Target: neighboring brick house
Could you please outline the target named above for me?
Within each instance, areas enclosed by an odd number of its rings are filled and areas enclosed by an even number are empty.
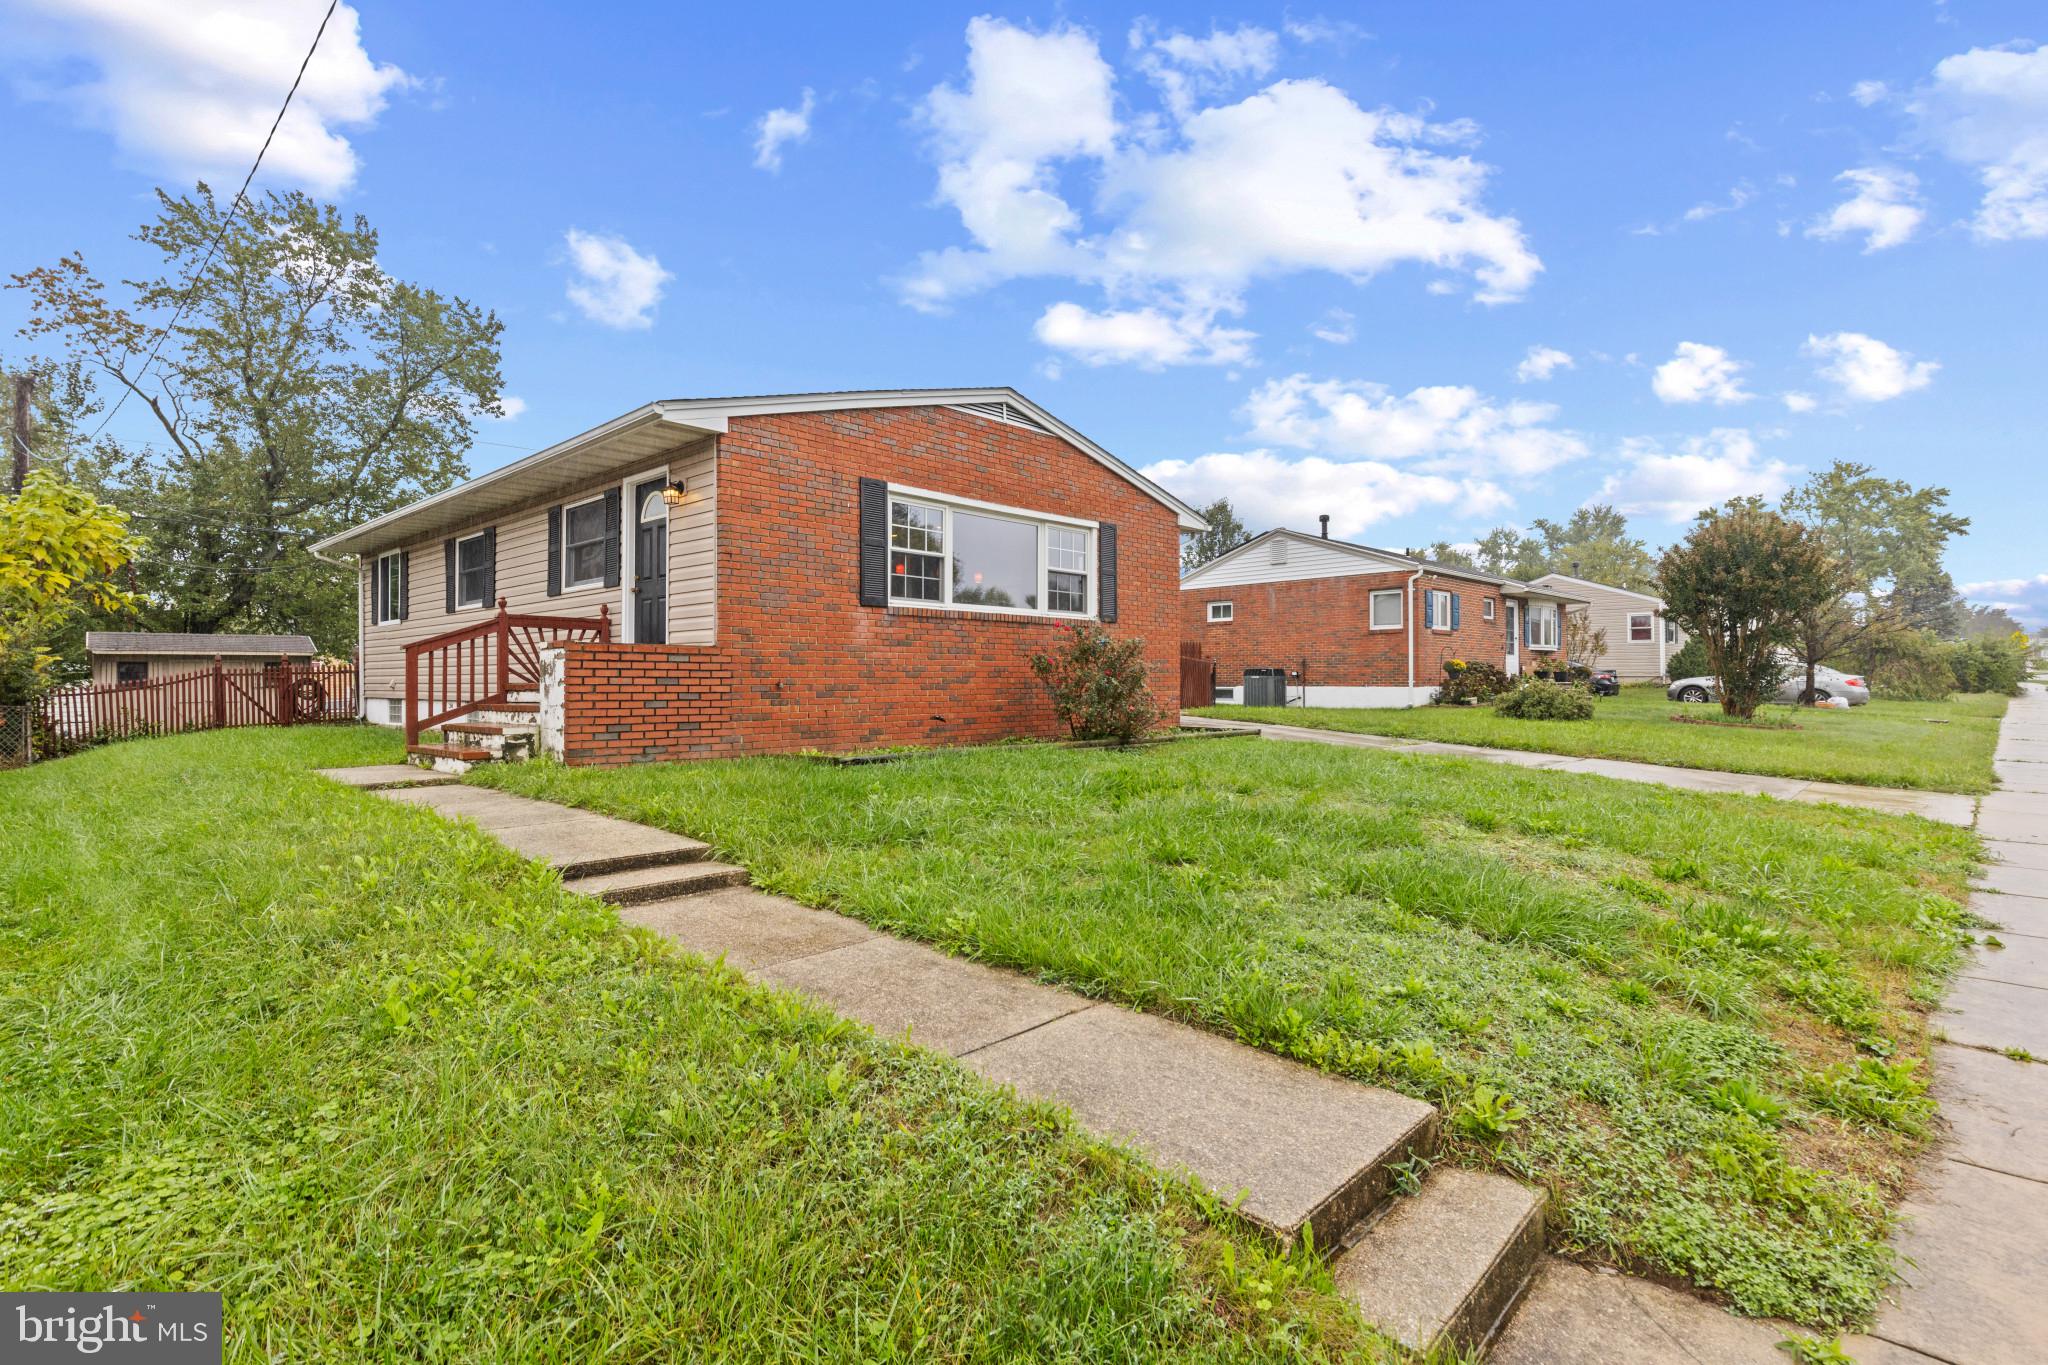
[[[1183,637],[1217,664],[1218,701],[1241,701],[1242,680],[1250,670],[1283,670],[1289,704],[1347,707],[1400,707],[1427,703],[1441,682],[1446,659],[1489,663],[1514,673],[1563,669],[1562,609],[1583,600],[1571,594],[1502,577],[1427,562],[1399,553],[1276,528],[1189,572],[1181,581]]]
[[[540,688],[544,655],[566,702],[556,743],[571,762],[612,763],[722,754],[954,743],[1056,733],[1053,714],[1027,659],[1084,621],[1144,640],[1162,703],[1175,707],[1179,635],[1178,537],[1203,525],[1192,509],[1012,390],[1001,388],[843,393],[663,401],[319,544],[319,554],[357,556],[361,581],[363,686],[369,720],[462,728],[462,711],[500,711]]]

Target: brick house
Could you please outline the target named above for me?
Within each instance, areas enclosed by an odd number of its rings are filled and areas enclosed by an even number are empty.
[[[1218,701],[1241,701],[1240,682],[1249,670],[1282,671],[1288,703],[1342,707],[1400,707],[1428,703],[1442,679],[1446,659],[1491,663],[1513,673],[1564,669],[1563,610],[1584,600],[1558,589],[1420,560],[1408,555],[1276,528],[1189,572],[1181,582],[1182,636],[1217,664]]]
[[[355,557],[360,581],[360,652],[366,718],[407,727],[409,742],[438,727],[449,758],[521,719],[538,726],[543,745],[571,762],[608,764],[748,753],[972,742],[1055,732],[1054,717],[1027,659],[1084,621],[1144,640],[1162,702],[1174,708],[1179,630],[1178,536],[1203,524],[1189,507],[1010,388],[832,393],[655,402],[547,449],[319,543],[316,554]]]

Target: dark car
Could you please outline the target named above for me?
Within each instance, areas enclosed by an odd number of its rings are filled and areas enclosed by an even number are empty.
[[[1587,685],[1595,695],[1613,697],[1619,695],[1621,688],[1618,672],[1612,669],[1601,669],[1593,671],[1587,681]]]

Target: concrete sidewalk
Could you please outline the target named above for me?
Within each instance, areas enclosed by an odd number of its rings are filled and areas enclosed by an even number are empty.
[[[1918,815],[1944,823],[1969,826],[1975,817],[1977,798],[1957,794],[1847,785],[1792,778],[1436,742],[1277,724],[1262,724],[1209,717],[1183,716],[1181,723],[1190,727],[1225,730],[1255,730],[1267,738],[1404,753],[1463,757],[1549,771],[1582,773],[1694,791],[1757,794],[1791,800],[1846,805],[1893,813]]]

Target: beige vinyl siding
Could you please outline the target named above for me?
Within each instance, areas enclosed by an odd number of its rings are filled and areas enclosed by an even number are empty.
[[[548,510],[568,506],[622,487],[621,526],[630,543],[636,510],[631,504],[631,486],[663,467],[657,460],[560,498],[454,532],[454,540],[496,526],[496,592],[515,614],[596,617],[601,606],[610,606],[616,639],[627,638],[623,604],[631,587],[630,551],[621,551],[622,585],[570,589],[548,597]],[[716,526],[715,445],[706,443],[672,452],[666,462],[669,479],[685,478],[690,488],[685,504],[668,510],[668,639],[675,644],[713,644],[716,636]],[[443,542],[447,536],[406,546],[411,555],[407,619],[379,625],[371,613],[371,587],[377,555],[363,556],[359,571],[359,598],[363,613],[364,660],[363,685],[365,698],[403,699],[404,691],[404,646],[478,622],[495,612],[495,603],[446,612]]]
[[[1664,676],[1664,661],[1684,643],[1684,633],[1679,631],[1670,646],[1661,646],[1665,617],[1658,601],[1585,580],[1566,579],[1559,582],[1563,590],[1588,599],[1589,606],[1572,610],[1590,613],[1592,627],[1606,631],[1606,652],[1596,666],[1616,669],[1623,682],[1652,680]],[[1652,616],[1651,638],[1648,642],[1632,643],[1629,638],[1629,616],[1647,612]]]
[[[212,669],[214,658],[210,655],[117,654],[94,654],[91,659],[91,680],[93,684],[113,685],[117,683],[117,663],[147,660],[151,680]],[[223,654],[221,659],[225,668],[261,667],[278,661],[282,655]],[[291,656],[294,663],[310,662],[312,656],[300,653]]]

